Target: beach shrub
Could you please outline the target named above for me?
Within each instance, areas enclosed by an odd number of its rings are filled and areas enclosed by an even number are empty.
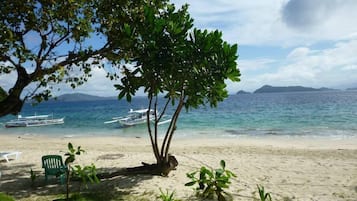
[[[101,182],[97,176],[97,173],[96,168],[94,164],[89,165],[91,166],[85,166],[83,167],[79,165],[75,165],[72,169],[73,175],[80,178],[81,180],[81,184],[84,184],[87,189],[88,185],[88,182],[92,183],[92,184]],[[80,185],[79,190],[80,192],[81,186],[81,185]]]
[[[3,201],[14,201],[16,200],[12,197],[4,193],[0,192],[0,200]]]
[[[81,155],[79,154],[86,152],[80,147],[82,146],[78,146],[76,150],[70,141],[68,144],[68,150],[66,154],[65,152],[65,156],[67,156],[65,160],[65,164],[67,168],[66,175],[66,198],[68,201],[69,197],[69,185],[71,176],[80,178],[82,183],[87,187],[88,181],[91,183],[99,183],[100,181],[98,177],[97,178],[97,173],[96,168],[94,164],[92,164],[89,166],[85,166],[83,167],[79,165],[75,165],[74,167],[71,166],[74,161],[75,161],[76,157],[76,155]],[[79,193],[81,189],[81,184],[79,187]]]
[[[163,192],[161,188],[160,189],[159,188],[160,192],[159,198],[163,201],[179,201],[179,200],[174,198],[175,192],[176,191],[172,191],[170,194],[168,190],[165,191],[167,192]]]
[[[81,153],[85,152],[82,148],[81,150],[81,146],[78,146],[77,149],[74,149],[73,145],[69,141],[68,146],[68,152],[64,155],[67,156],[65,160],[65,164],[67,168],[66,175],[66,198],[68,201],[69,197],[69,189],[71,168],[71,164],[75,161],[75,157],[76,155],[80,155]]]
[[[36,173],[32,170],[32,169],[31,167],[30,172],[31,186],[33,187],[35,183],[35,181],[37,177]]]
[[[225,161],[221,159],[220,164],[220,168],[213,170],[206,167],[202,166],[199,171],[196,171],[191,173],[187,173],[187,177],[192,180],[184,185],[187,186],[192,186],[198,183],[198,187],[195,189],[199,195],[208,198],[213,198],[215,194],[218,201],[226,201],[229,194],[223,190],[227,189],[231,183],[230,179],[233,177],[236,177],[236,175],[230,171],[226,169]],[[196,176],[197,174],[198,172],[198,176]]]
[[[272,201],[272,199],[270,193],[265,192],[264,186],[258,185],[257,186],[259,194],[260,201]]]

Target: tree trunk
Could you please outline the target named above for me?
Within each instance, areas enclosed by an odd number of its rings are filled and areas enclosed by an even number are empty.
[[[16,115],[20,113],[23,105],[24,101],[19,98],[18,96],[11,94],[10,93],[4,100],[0,101],[0,117],[3,116],[7,116],[5,115],[11,114]]]
[[[22,107],[24,102],[20,97],[23,90],[32,80],[23,67],[18,67],[17,70],[17,76],[18,74],[17,80],[14,87],[10,89],[8,95],[4,100],[0,101],[0,117],[5,115],[10,114],[16,115],[21,112]]]
[[[172,170],[176,170],[178,163],[177,159],[174,156],[170,155],[168,161],[169,162],[161,161],[157,164],[152,164],[142,163],[143,165],[138,167],[128,168],[127,169],[128,173],[135,174],[148,174],[153,175],[168,176],[168,175]]]

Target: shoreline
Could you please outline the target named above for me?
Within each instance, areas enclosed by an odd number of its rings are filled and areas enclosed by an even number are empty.
[[[218,145],[219,142],[231,142],[237,145],[266,146],[281,148],[315,149],[357,149],[357,136],[340,136],[336,137],[326,136],[311,136],[301,135],[303,136],[296,135],[292,136],[286,135],[275,135],[253,136],[244,135],[236,136],[208,135],[201,134],[203,135],[183,136],[173,136],[173,144],[176,140],[181,143],[187,143],[191,141],[195,144],[199,141],[203,139],[203,144],[207,144]],[[37,139],[45,140],[46,139],[65,139],[72,140],[91,139],[95,141],[103,139],[121,139],[119,140],[141,139],[145,141],[150,145],[149,134],[143,135],[144,134],[128,136],[91,134],[88,135],[84,134],[55,135],[33,134],[26,133],[26,134],[0,134],[0,146],[2,138]],[[163,140],[163,136],[159,136],[159,141]]]
[[[185,200],[194,194],[192,188],[183,185],[190,180],[186,177],[186,173],[197,170],[202,166],[218,168],[220,160],[225,160],[228,169],[237,175],[227,191],[231,193],[235,200],[253,200],[257,195],[256,184],[263,185],[267,192],[271,192],[274,200],[290,199],[295,200],[354,200],[357,196],[357,138],[336,140],[328,139],[280,138],[275,135],[268,138],[213,138],[173,139],[170,152],[178,159],[179,165],[177,170],[171,172],[168,177],[137,175],[129,177],[121,177],[103,181],[98,188],[108,189],[128,192],[140,195],[146,192],[153,192],[158,196],[160,187],[164,192],[166,189],[175,190],[176,197]],[[63,156],[67,149],[67,143],[72,142],[74,146],[80,146],[87,152],[76,160],[77,164],[86,165],[95,164],[99,172],[106,171],[113,171],[124,168],[138,166],[142,162],[154,163],[155,159],[152,152],[149,138],[101,136],[71,137],[72,138],[5,134],[0,134],[0,151],[22,151],[20,158],[9,162],[0,161],[0,168],[2,175],[0,182],[0,190],[15,196],[19,200],[37,200],[31,198],[46,190],[50,192],[63,193],[63,187],[54,188],[43,184],[44,175],[41,166],[41,156],[48,154],[58,154]],[[39,176],[37,184],[42,187],[30,190],[29,168],[34,170]],[[96,189],[96,185],[91,185],[91,188]]]

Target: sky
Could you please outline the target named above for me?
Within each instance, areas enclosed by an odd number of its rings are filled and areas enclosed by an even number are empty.
[[[357,86],[357,0],[248,0],[190,0],[174,0],[172,1],[178,8],[185,3],[189,3],[189,12],[194,21],[194,26],[201,29],[222,31],[224,40],[232,44],[238,43],[238,68],[241,73],[241,81],[237,83],[227,82],[227,88],[229,93],[233,94],[240,90],[252,92],[263,85],[286,86],[327,87],[339,89],[344,89]],[[105,72],[101,69],[93,69],[93,78],[83,86],[73,90],[63,85],[57,86],[62,89],[54,94],[79,92],[103,96],[114,96],[118,94],[114,89],[112,82],[105,78]],[[0,76],[1,86],[10,86],[15,78]]]
[[[203,29],[216,30],[222,30],[224,39],[231,43],[238,43],[238,67],[241,72],[241,83],[228,83],[228,90],[232,93],[242,90],[253,91],[266,84],[276,86],[288,86],[327,87],[342,89],[357,86],[357,0],[266,0],[262,1],[230,0],[193,0],[188,2],[190,15],[195,19],[195,26]],[[176,0],[177,5],[185,2],[181,0]]]

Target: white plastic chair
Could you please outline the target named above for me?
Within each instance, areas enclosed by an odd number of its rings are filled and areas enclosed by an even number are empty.
[[[21,154],[21,152],[15,151],[11,151],[9,152],[0,152],[0,157],[3,157],[8,163],[9,161],[9,156],[15,156],[15,159],[18,159]]]

